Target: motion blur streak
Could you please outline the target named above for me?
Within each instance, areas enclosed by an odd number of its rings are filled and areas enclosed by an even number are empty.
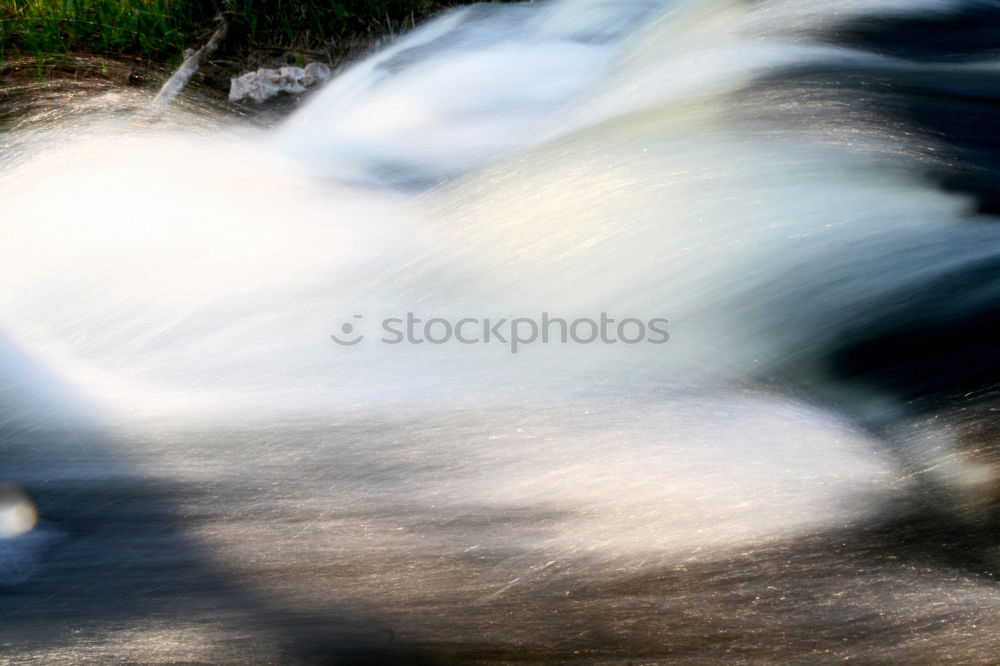
[[[22,108],[0,133],[0,423],[2,479],[26,488],[14,518],[0,516],[0,647],[15,663],[590,662],[598,661],[995,663],[1000,654],[1000,456],[994,427],[1000,339],[1000,136],[997,122],[999,9],[994,3],[933,0],[562,1],[468,6],[447,13],[341,73],[275,129],[243,127],[191,99],[155,124],[142,118],[149,99],[137,91],[58,95],[54,109]],[[503,345],[379,345],[369,324],[406,312],[449,318],[615,317],[670,320],[668,344],[527,344],[514,356]],[[364,337],[354,346],[336,345],[329,336],[343,329]]]

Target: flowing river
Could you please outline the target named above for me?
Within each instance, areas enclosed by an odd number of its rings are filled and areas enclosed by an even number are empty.
[[[0,491],[0,663],[557,663],[994,662],[1000,655],[1000,594],[995,529],[1000,499],[989,395],[1000,368],[993,352],[1000,228],[991,222],[998,146],[990,105],[1000,88],[995,49],[980,34],[1000,18],[972,3],[919,0],[732,0],[561,0],[463,7],[447,13],[347,68],[275,126],[263,129],[183,95],[165,114],[150,115],[146,90],[57,90],[5,122],[0,142],[0,478],[27,489]]]

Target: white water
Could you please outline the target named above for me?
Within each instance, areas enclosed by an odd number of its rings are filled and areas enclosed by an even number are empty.
[[[52,408],[39,419],[87,417],[129,431],[210,422],[220,427],[276,423],[292,415],[325,421],[347,412],[424,414],[464,409],[424,453],[434,459],[469,458],[465,476],[432,479],[456,495],[500,506],[509,501],[576,507],[581,513],[545,548],[605,548],[613,555],[707,541],[713,546],[808,530],[862,516],[895,492],[898,472],[847,422],[782,397],[748,394],[742,387],[767,367],[808,362],[842,324],[864,324],[865,305],[897,286],[1000,249],[998,229],[959,224],[968,201],[931,190],[909,173],[924,157],[890,136],[814,131],[777,132],[760,106],[734,107],[726,100],[764,71],[805,61],[893,64],[810,41],[810,31],[873,7],[913,8],[916,2],[850,2],[609,2],[565,0],[451,12],[345,72],[274,132],[221,128],[181,111],[161,128],[88,118],[20,132],[1,173],[0,330],[7,343],[65,386],[38,388]],[[410,311],[441,317],[598,317],[668,318],[672,340],[666,345],[531,345],[515,356],[503,345],[386,346],[367,338],[359,347],[337,347],[328,336],[359,313],[365,325]],[[495,469],[493,445],[470,445],[459,424],[479,414],[577,405],[605,415],[574,428],[558,409]],[[172,455],[211,458],[213,452],[182,449]]]

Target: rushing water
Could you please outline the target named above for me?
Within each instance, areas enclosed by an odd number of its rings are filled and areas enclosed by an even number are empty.
[[[853,352],[871,331],[926,330],[922,315],[960,323],[991,301],[990,293],[923,299],[913,285],[938,285],[995,260],[1000,229],[973,216],[991,172],[935,121],[953,99],[997,81],[990,53],[907,49],[893,38],[911,15],[931,23],[964,5],[939,1],[563,1],[467,7],[448,13],[342,73],[277,127],[261,131],[191,105],[151,119],[138,92],[66,96],[3,133],[0,155],[0,375],[5,383],[3,473],[33,493],[41,518],[33,532],[0,542],[1,640],[27,663],[182,660],[257,663],[322,657],[483,660],[668,658],[857,658],[929,661],[954,653],[985,663],[998,653],[1000,591],[983,575],[990,560],[964,539],[981,530],[996,467],[963,453],[946,413],[906,404],[946,393],[900,361],[890,372]],[[411,314],[423,343],[395,339]],[[940,522],[909,514],[926,503],[949,516]],[[845,25],[871,27],[870,40],[841,38]],[[973,184],[938,187],[943,172]]]

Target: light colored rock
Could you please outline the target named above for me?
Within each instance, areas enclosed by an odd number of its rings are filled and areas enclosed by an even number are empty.
[[[13,538],[29,532],[34,528],[37,521],[37,512],[35,506],[25,491],[19,486],[3,482],[0,486],[0,539]]]
[[[304,92],[310,87],[329,80],[332,76],[331,68],[322,63],[310,63],[304,68],[288,66],[277,69],[263,68],[232,79],[229,96],[230,101],[249,99],[259,104],[282,92],[297,94]]]
[[[332,78],[333,73],[330,67],[324,63],[314,62],[306,65],[304,69],[304,74],[303,83],[307,88],[317,84],[325,82]]]

